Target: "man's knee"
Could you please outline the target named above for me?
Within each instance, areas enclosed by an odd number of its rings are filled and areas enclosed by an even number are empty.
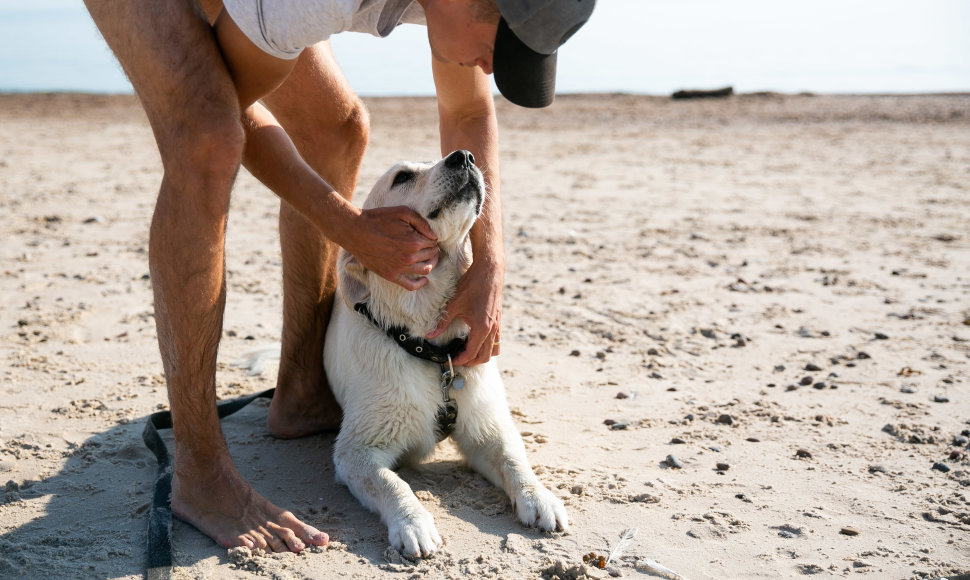
[[[179,195],[185,203],[193,204],[196,210],[204,213],[201,218],[223,219],[228,210],[230,192],[241,162],[245,141],[245,134],[239,120],[225,115],[222,120],[212,117],[185,123],[177,123],[165,138],[159,138],[159,148],[164,168],[164,178],[172,193]]]
[[[342,171],[349,167],[355,167],[362,161],[369,137],[369,116],[365,105],[357,96],[352,96],[343,103],[320,103],[310,114],[310,118],[296,116],[297,123],[285,124],[288,132],[298,146],[302,155],[315,169],[329,179],[333,179],[335,175],[329,175],[335,167]]]

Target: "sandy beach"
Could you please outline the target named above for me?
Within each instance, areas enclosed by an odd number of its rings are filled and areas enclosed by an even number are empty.
[[[832,96],[762,94],[689,101],[630,95],[563,96],[548,110],[528,111],[499,102],[507,263],[501,366],[515,418],[539,478],[565,502],[573,525],[567,534],[545,534],[520,526],[503,494],[464,466],[448,441],[423,465],[402,470],[447,543],[435,558],[410,563],[388,547],[386,528],[333,479],[332,434],[291,441],[274,440],[265,429],[266,404],[256,402],[223,423],[238,468],[261,493],[332,536],[331,546],[290,555],[226,551],[185,523],[174,523],[176,578],[429,579],[652,578],[651,560],[687,579],[822,578],[923,579],[970,573],[970,95]],[[144,574],[147,518],[156,464],[140,438],[147,415],[168,406],[156,342],[146,240],[161,169],[148,123],[133,96],[0,95],[0,571],[1,578],[139,578]],[[218,397],[228,399],[274,387],[273,377],[252,377],[231,364],[250,349],[279,340],[281,299],[276,197],[242,170],[229,216],[228,299],[218,378]],[[367,99],[373,126],[358,195],[394,162],[440,157],[433,99]],[[605,570],[582,563],[590,552],[610,560]]]

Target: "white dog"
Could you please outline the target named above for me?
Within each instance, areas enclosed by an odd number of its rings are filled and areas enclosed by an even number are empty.
[[[452,367],[450,357],[460,351],[468,326],[457,320],[444,334],[430,341],[423,338],[437,325],[462,273],[470,263],[468,233],[479,214],[485,197],[484,181],[470,153],[458,150],[436,164],[401,163],[389,170],[375,185],[363,208],[405,205],[424,216],[437,236],[440,249],[438,264],[428,276],[429,283],[412,293],[364,268],[352,255],[342,251],[338,260],[339,287],[326,339],[324,359],[328,379],[344,414],[334,451],[336,474],[364,506],[379,514],[388,528],[390,544],[409,557],[430,556],[443,544],[430,513],[423,507],[410,488],[394,471],[401,463],[426,459],[438,442],[450,434],[470,466],[508,494],[520,521],[545,531],[568,529],[568,519],[563,503],[537,480],[527,459],[521,437],[510,416],[501,377],[494,360],[474,367]]]

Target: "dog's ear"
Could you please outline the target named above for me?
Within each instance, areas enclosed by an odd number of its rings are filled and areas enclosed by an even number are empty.
[[[365,300],[369,294],[369,290],[366,284],[366,268],[350,253],[341,248],[338,258],[337,265],[339,284],[339,293],[349,308],[353,310],[355,305]]]

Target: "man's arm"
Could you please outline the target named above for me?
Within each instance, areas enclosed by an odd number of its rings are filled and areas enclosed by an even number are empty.
[[[432,336],[439,334],[456,318],[462,318],[471,328],[466,349],[453,361],[459,365],[472,365],[484,363],[494,354],[498,354],[501,331],[501,308],[505,261],[502,228],[497,121],[488,77],[479,67],[463,67],[433,59],[432,64],[438,99],[439,121],[442,155],[461,148],[471,151],[484,175],[488,193],[481,217],[471,229],[473,264],[461,280],[455,296],[448,305],[447,314]]]
[[[434,235],[427,223],[406,207],[385,208],[363,212],[342,196],[304,161],[289,137],[270,112],[256,101],[279,87],[292,70],[296,62],[279,59],[264,53],[249,40],[224,10],[215,23],[216,36],[237,90],[246,137],[243,163],[254,176],[303,215],[329,238],[358,258],[365,267],[409,290],[417,289],[428,282],[425,277],[436,262],[437,251]]]

